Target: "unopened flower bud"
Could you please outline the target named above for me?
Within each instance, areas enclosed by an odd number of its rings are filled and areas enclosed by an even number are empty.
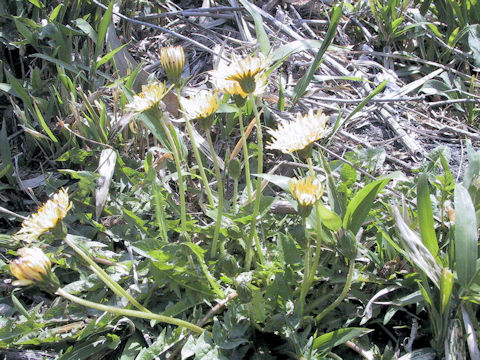
[[[169,81],[179,87],[182,83],[182,74],[185,62],[185,56],[183,48],[184,47],[178,46],[174,47],[163,47],[161,50],[161,64],[166,74]]]
[[[24,286],[34,284],[46,290],[50,290],[55,291],[59,286],[58,278],[51,272],[51,263],[49,259],[40,248],[22,248],[18,250],[19,257],[11,262],[10,263],[10,269],[12,273],[18,280],[14,281],[12,285],[19,286]]]

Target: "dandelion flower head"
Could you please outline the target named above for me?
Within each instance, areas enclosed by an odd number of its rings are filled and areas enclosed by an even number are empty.
[[[126,107],[129,111],[140,113],[152,109],[158,106],[163,98],[167,94],[167,89],[164,83],[160,82],[155,82],[150,84],[142,86],[142,90],[139,94],[135,95],[133,99]]]
[[[272,136],[273,140],[266,148],[271,149],[278,150],[284,153],[290,153],[302,150],[306,148],[321,138],[325,137],[328,133],[327,128],[327,116],[320,111],[314,113],[311,109],[308,114],[304,115],[298,114],[296,120],[288,122],[284,122],[279,125],[277,129],[273,130],[273,129],[268,130],[268,133]]]
[[[19,257],[11,262],[9,264],[11,272],[18,280],[13,282],[13,285],[18,286],[24,286],[39,282],[44,280],[50,271],[51,267],[51,263],[47,256],[43,252],[40,248],[22,248],[18,250]]]
[[[188,119],[192,120],[199,119],[204,119],[209,117],[216,113],[220,105],[216,92],[211,91],[207,90],[202,90],[195,95],[189,98],[182,98],[181,103],[185,113]]]
[[[237,95],[246,98],[249,94],[260,95],[265,91],[267,80],[264,72],[269,66],[272,60],[260,54],[256,56],[238,57],[234,57],[230,65],[228,65],[223,62],[220,63],[218,69],[212,72],[213,82],[216,87],[220,90],[231,95]]]
[[[58,221],[64,219],[72,205],[71,205],[67,191],[62,189],[39,208],[36,213],[33,214],[22,223],[22,228],[16,233],[15,237],[20,240],[27,242],[31,242],[38,238],[42,234],[47,231],[54,228],[57,225]]]
[[[312,177],[307,177],[302,179],[294,179],[290,181],[289,185],[289,189],[292,196],[298,203],[300,205],[304,207],[311,207],[320,199],[323,194],[323,188],[319,181]]]

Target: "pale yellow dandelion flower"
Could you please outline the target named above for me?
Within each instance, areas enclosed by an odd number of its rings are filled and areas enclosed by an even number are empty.
[[[265,90],[267,78],[264,75],[265,70],[272,64],[270,59],[260,54],[256,56],[238,57],[233,57],[231,64],[220,63],[218,69],[212,72],[213,82],[219,90],[223,91],[231,95],[237,95],[244,98],[251,94],[258,95],[262,94]]]
[[[274,141],[267,145],[267,149],[273,149],[278,150],[284,153],[290,153],[302,150],[308,147],[316,141],[328,135],[327,124],[328,121],[327,116],[320,111],[314,113],[311,109],[308,114],[304,115],[298,114],[295,121],[285,122],[281,123],[276,130],[271,129],[267,131],[272,137]]]
[[[167,94],[167,89],[164,83],[160,82],[155,82],[148,85],[142,86],[142,90],[139,94],[135,95],[132,101],[126,105],[127,110],[139,113],[152,109],[158,106],[163,98]]]
[[[31,242],[37,239],[40,235],[49,230],[55,228],[58,222],[64,218],[72,205],[69,201],[69,197],[66,189],[62,189],[39,208],[35,214],[33,214],[22,223],[22,228],[15,234],[15,238],[27,242]]]
[[[195,95],[189,98],[181,98],[181,104],[186,117],[191,120],[204,119],[209,117],[215,114],[219,107],[220,103],[216,93],[208,90],[202,90]]]
[[[320,182],[316,179],[311,177],[307,177],[302,179],[294,179],[290,181],[289,185],[289,189],[292,196],[298,203],[300,205],[304,207],[311,207],[320,199],[323,194],[323,187]]]

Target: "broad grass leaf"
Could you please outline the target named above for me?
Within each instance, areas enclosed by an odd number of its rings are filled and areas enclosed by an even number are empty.
[[[115,2],[115,0],[111,0],[109,4],[108,8],[105,12],[104,16],[103,16],[98,28],[97,45],[95,48],[95,61],[102,51],[103,49],[103,45],[105,41],[108,28],[111,22],[112,15],[113,11],[113,6]]]
[[[263,21],[261,15],[255,9],[249,1],[245,0],[239,0],[252,17],[254,21],[257,40],[259,44],[261,52],[265,55],[269,54],[271,47],[268,36],[263,25]]]
[[[342,221],[340,217],[332,211],[320,203],[317,207],[317,210],[322,221],[321,221],[323,225],[324,225],[329,229],[333,231],[338,231],[342,225]]]
[[[350,328],[344,328],[327,333],[320,336],[315,339],[313,343],[313,349],[315,349],[322,352],[326,352],[336,346],[343,344],[348,341],[362,336],[374,330],[365,328],[359,328],[354,327]]]
[[[357,233],[368,214],[378,193],[383,189],[390,179],[384,179],[375,181],[367,185],[356,194],[350,201],[347,207],[343,222],[343,226],[347,229],[351,230],[355,235]]]
[[[308,86],[312,80],[316,71],[320,64],[323,56],[326,51],[333,40],[342,14],[343,6],[343,2],[337,6],[333,8],[329,27],[322,43],[322,44],[317,53],[312,64],[310,66],[307,71],[298,82],[295,87],[293,91],[293,98],[292,100],[294,104],[303,96]]]
[[[98,168],[99,177],[97,181],[97,185],[95,193],[96,215],[97,220],[99,219],[102,212],[107,199],[116,164],[117,154],[113,149],[108,148],[103,150],[100,155],[99,163]]]
[[[457,184],[455,187],[454,197],[456,221],[455,226],[455,269],[457,273],[458,281],[463,287],[468,287],[476,272],[476,265],[478,254],[478,238],[477,221],[474,206],[468,190],[462,184]]]
[[[474,25],[470,25],[469,28],[468,42],[469,46],[473,53],[474,61],[476,66],[480,66],[480,24],[476,24]]]
[[[439,248],[434,227],[434,221],[428,181],[426,175],[422,174],[419,178],[417,186],[417,199],[418,215],[421,239],[423,243],[440,264],[442,266],[442,261],[439,255]]]

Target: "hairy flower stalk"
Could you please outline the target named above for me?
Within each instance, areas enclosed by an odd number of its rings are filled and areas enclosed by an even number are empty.
[[[27,243],[31,243],[44,233],[57,227],[57,225],[61,225],[61,221],[67,214],[72,205],[69,200],[68,194],[65,189],[62,189],[52,197],[53,198],[44,203],[39,209],[22,223],[22,228],[15,234],[15,238]]]

